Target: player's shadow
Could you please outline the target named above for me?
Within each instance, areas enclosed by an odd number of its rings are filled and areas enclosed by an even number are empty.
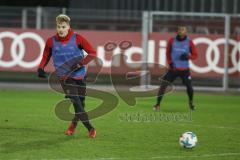
[[[22,140],[16,141],[16,139],[10,138],[8,142],[2,143],[0,141],[0,153],[4,154],[8,154],[18,152],[30,150],[34,150],[45,149],[53,147],[60,143],[63,143],[72,139],[74,139],[74,136],[64,136],[58,137],[54,136],[59,134],[59,132],[50,131],[37,129],[28,128],[24,128],[4,127],[0,127],[0,130],[7,130],[3,132],[10,132],[9,137],[15,137],[14,136],[15,132],[17,135],[21,134],[26,137],[36,137],[35,140],[25,140],[29,142],[22,142]],[[44,133],[47,135],[49,135],[50,134],[52,138],[46,137],[45,135],[41,137],[40,135],[39,137],[39,133]]]

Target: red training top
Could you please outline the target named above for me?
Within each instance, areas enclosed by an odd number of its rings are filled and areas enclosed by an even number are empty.
[[[175,38],[171,38],[168,42],[167,44],[166,51],[167,62],[169,66],[172,62],[171,57],[171,49]],[[191,60],[195,60],[198,56],[196,47],[193,42],[192,40],[189,41],[190,51],[191,53],[188,58]],[[187,37],[185,37],[181,39],[177,36],[177,40],[179,40],[180,41],[185,39]],[[183,70],[184,69],[178,68],[175,69],[179,70]]]
[[[90,44],[85,38],[78,34],[76,34],[76,43],[80,50],[81,49],[82,49],[88,53],[88,54],[85,58],[80,61],[80,65],[85,65],[89,63],[90,61],[96,57],[96,52]],[[43,54],[43,56],[39,66],[39,68],[44,69],[45,67],[48,63],[52,55],[52,51],[53,41],[52,37],[51,37],[47,39]],[[68,42],[73,35],[74,33],[72,29],[69,29],[67,36],[63,38],[61,37],[57,34],[56,35],[57,40],[64,44],[68,43]]]

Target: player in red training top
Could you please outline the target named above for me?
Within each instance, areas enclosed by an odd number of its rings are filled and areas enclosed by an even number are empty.
[[[96,138],[96,131],[89,121],[88,116],[84,109],[85,105],[86,85],[86,65],[92,60],[96,57],[96,52],[86,39],[72,30],[70,26],[70,19],[67,15],[61,14],[56,17],[56,26],[57,34],[47,39],[42,59],[38,69],[38,76],[42,78],[46,78],[46,74],[44,70],[50,59],[52,57],[54,65],[56,72],[67,98],[69,98],[73,104],[75,112],[75,115],[70,125],[64,134],[69,135],[73,135],[76,128],[78,121],[82,121],[83,125],[88,129],[90,138]],[[87,56],[84,56],[83,50],[87,52]],[[79,87],[71,87],[74,85]]]
[[[193,60],[197,58],[197,51],[195,46],[193,42],[191,41],[187,35],[187,31],[186,26],[179,26],[178,29],[178,33],[176,37],[170,39],[167,45],[166,53],[167,61],[167,62],[169,66],[169,70],[165,76],[163,77],[163,81],[159,89],[158,95],[157,102],[154,106],[155,111],[160,109],[160,103],[164,94],[165,90],[170,82],[171,83],[179,76],[182,80],[183,84],[185,85],[187,89],[187,93],[189,100],[189,106],[191,110],[195,110],[195,107],[193,103],[193,88],[191,82],[191,76],[189,66],[189,60]]]

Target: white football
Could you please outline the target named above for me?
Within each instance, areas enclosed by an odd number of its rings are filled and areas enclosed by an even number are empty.
[[[195,147],[197,143],[198,140],[197,139],[196,133],[195,135],[193,132],[186,132],[182,134],[179,139],[179,143],[182,147],[190,149],[191,148]]]

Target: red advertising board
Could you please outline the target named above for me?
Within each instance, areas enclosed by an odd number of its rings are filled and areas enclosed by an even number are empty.
[[[32,72],[36,70],[41,60],[42,54],[45,44],[46,39],[55,34],[55,30],[15,29],[1,28],[0,31],[0,71],[17,71]],[[97,56],[101,59],[103,66],[102,73],[109,73],[112,65],[120,68],[116,72],[116,74],[123,74],[128,69],[135,68],[141,68],[141,59],[143,55],[141,32],[121,32],[99,31],[75,31],[82,35],[93,45],[97,52]],[[209,35],[203,35],[191,34],[189,36],[197,46],[198,54],[198,59],[191,62],[191,68],[193,75],[201,77],[206,76],[222,76],[224,72],[224,48],[225,40],[223,36]],[[149,35],[148,48],[148,64],[155,63],[159,64],[159,67],[166,65],[166,56],[165,54],[167,41],[175,34],[169,34],[153,33]],[[239,42],[239,38],[232,38],[229,42],[229,74],[233,76],[239,76],[240,67],[239,56],[240,47]],[[122,40],[123,41],[131,42],[131,47],[126,49],[120,49]],[[112,60],[113,56],[120,53],[126,57],[126,61],[119,59]],[[92,62],[88,68],[88,72],[94,72],[94,68],[95,62]],[[110,44],[108,43],[114,44],[114,50],[106,50],[106,44]],[[53,71],[54,69],[51,60],[46,69],[48,71]],[[154,70],[154,74],[158,74],[158,67],[155,66]],[[150,69],[153,66],[149,65]]]

